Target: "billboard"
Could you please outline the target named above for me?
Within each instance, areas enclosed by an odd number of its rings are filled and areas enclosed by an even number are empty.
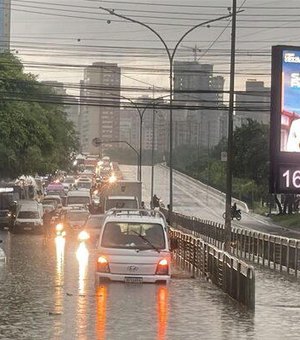
[[[300,193],[300,47],[290,46],[272,46],[272,76],[271,99],[271,126],[270,141],[271,161],[270,192],[275,193]]]

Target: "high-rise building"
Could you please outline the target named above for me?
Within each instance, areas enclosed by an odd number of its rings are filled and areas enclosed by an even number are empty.
[[[11,0],[0,0],[0,48],[0,52],[9,51],[10,49],[10,27],[11,7]]]
[[[174,101],[179,105],[193,105],[198,106],[202,105],[209,106],[215,106],[215,93],[212,93],[212,89],[213,69],[213,65],[209,64],[201,64],[196,61],[190,62],[185,61],[183,62],[174,62]],[[177,117],[175,113],[174,118],[175,122]]]
[[[109,141],[114,141],[119,140],[120,118],[120,92],[121,70],[115,63],[96,62],[84,69],[84,79],[81,83],[81,91],[80,95],[81,99],[80,121],[80,136],[82,151],[97,155],[100,151],[109,147]],[[103,142],[100,148],[93,145],[92,140],[97,137]]]
[[[224,127],[226,124],[226,118],[224,114],[223,101],[224,78],[221,76],[214,76],[213,71],[213,65],[209,64],[201,64],[196,61],[186,62],[174,62],[174,102],[177,107],[174,111],[173,118],[174,124],[173,128],[174,142],[174,147],[186,144],[192,145],[197,144],[207,146],[212,146],[217,144],[226,134]]]
[[[259,81],[255,79],[248,79],[245,84],[246,90],[240,92],[236,94],[236,121],[242,124],[248,119],[252,119],[265,124],[269,124],[270,120],[270,88],[266,87],[265,86],[263,81]]]

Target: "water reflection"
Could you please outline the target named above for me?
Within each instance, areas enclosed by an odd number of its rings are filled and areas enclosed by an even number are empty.
[[[101,285],[103,286],[98,286],[97,289],[96,296],[97,300],[96,307],[97,305],[96,320],[96,329],[97,339],[100,340],[105,339],[106,318],[106,313],[107,305],[106,307],[107,301],[108,287],[105,285]]]
[[[64,284],[64,264],[65,242],[65,238],[60,236],[55,237],[56,255],[56,263],[55,284],[55,311],[56,313],[60,313],[62,312],[63,304],[63,290],[62,288]]]
[[[81,242],[76,252],[76,256],[79,266],[79,294],[84,294],[85,292],[85,285],[87,278],[88,262],[89,256],[89,252],[84,242]]]
[[[157,290],[157,323],[158,321],[157,330],[157,340],[164,340],[166,335],[167,326],[168,320],[168,287],[166,286],[159,286]]]
[[[80,340],[86,340],[87,338],[86,334],[88,330],[87,331],[88,321],[88,300],[86,296],[87,290],[86,284],[87,282],[88,265],[89,259],[89,252],[86,246],[85,242],[80,242],[76,252],[76,256],[78,263],[79,267],[78,282],[78,286],[77,309],[77,323],[76,321],[77,329],[77,338]]]

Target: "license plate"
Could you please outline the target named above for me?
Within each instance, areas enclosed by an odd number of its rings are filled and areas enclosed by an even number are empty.
[[[32,227],[24,227],[24,230],[28,231],[32,230]]]
[[[125,283],[141,283],[143,282],[143,278],[141,277],[125,277]]]

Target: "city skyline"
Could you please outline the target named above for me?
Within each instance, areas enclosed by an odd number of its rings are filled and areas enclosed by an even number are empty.
[[[84,67],[93,62],[116,62],[124,69],[120,87],[129,86],[143,87],[146,93],[148,87],[158,83],[164,88],[168,88],[168,68],[166,54],[160,41],[152,34],[142,27],[128,22],[121,22],[100,10],[97,3],[80,0],[73,2],[71,9],[68,0],[59,3],[51,0],[46,2],[14,1],[12,7],[12,49],[18,51],[18,55],[24,63],[25,69],[39,75],[40,80],[56,80],[66,83],[68,93],[79,93],[79,80],[82,79]],[[270,60],[271,46],[278,44],[290,44],[297,45],[298,41],[297,25],[294,19],[299,11],[296,1],[290,1],[288,9],[279,1],[263,4],[259,1],[241,1],[237,5],[243,12],[239,14],[237,19],[236,88],[244,91],[246,79],[257,79],[265,82],[266,86],[270,86]],[[213,5],[208,1],[204,1],[199,4],[194,0],[184,5],[174,1],[162,3],[156,2],[149,4],[141,2],[103,1],[101,5],[114,9],[120,13],[138,19],[151,25],[161,34],[168,44],[172,48],[182,33],[195,24],[229,14],[228,9],[232,4],[230,0],[215,1]],[[183,40],[175,61],[191,61],[196,58],[199,62],[215,65],[215,75],[224,76],[226,89],[228,85],[231,24],[229,20],[224,20],[205,27],[200,27]],[[108,26],[107,20],[112,21]]]

